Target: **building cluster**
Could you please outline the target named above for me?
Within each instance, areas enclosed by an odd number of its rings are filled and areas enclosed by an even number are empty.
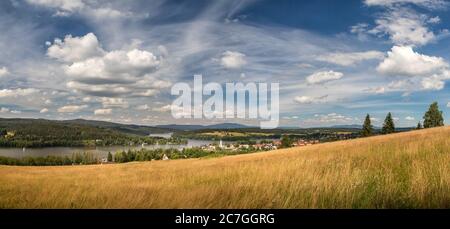
[[[294,147],[306,146],[316,144],[320,143],[319,142],[319,140],[306,140],[300,139],[296,141],[291,145]]]
[[[282,142],[281,144],[281,140],[274,140],[272,141],[263,142],[252,144],[241,143],[231,144],[225,144],[221,141],[217,144],[212,144],[201,146],[202,151],[203,150],[211,151],[220,150],[226,150],[231,151],[246,150],[250,149],[259,150],[275,150],[281,148]],[[319,144],[319,140],[306,140],[300,139],[298,140],[293,142],[291,146],[294,147],[306,146],[315,144]]]

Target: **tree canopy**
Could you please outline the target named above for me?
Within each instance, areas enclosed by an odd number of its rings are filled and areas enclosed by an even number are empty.
[[[364,122],[362,131],[361,135],[364,137],[371,136],[373,133],[373,127],[371,123],[370,115],[368,113],[367,115]]]
[[[384,121],[383,127],[382,128],[382,132],[383,134],[387,134],[394,133],[395,131],[395,126],[391,113],[389,112],[386,117]]]
[[[428,110],[425,114],[423,118],[424,119],[423,126],[425,128],[431,128],[435,127],[444,126],[444,121],[442,113],[443,112],[439,110],[438,104],[439,103],[435,102],[431,104]]]

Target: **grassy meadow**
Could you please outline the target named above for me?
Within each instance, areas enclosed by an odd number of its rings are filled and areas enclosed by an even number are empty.
[[[0,166],[0,208],[450,208],[450,127],[443,127],[374,137],[259,153],[216,158],[142,162],[122,164],[49,167],[28,167]]]

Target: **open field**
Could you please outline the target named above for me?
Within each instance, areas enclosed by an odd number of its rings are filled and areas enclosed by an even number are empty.
[[[450,208],[450,127],[439,128],[309,146],[268,152],[208,159],[197,159],[105,165],[53,167],[20,167],[0,166],[0,208],[7,208]]]

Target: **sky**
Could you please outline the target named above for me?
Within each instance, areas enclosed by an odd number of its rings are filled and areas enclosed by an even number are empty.
[[[192,83],[194,74],[201,74],[206,82],[263,82],[280,84],[280,126],[319,127],[338,125],[362,124],[366,114],[370,113],[374,125],[381,126],[387,113],[392,112],[396,126],[416,126],[431,102],[438,101],[446,121],[450,118],[449,80],[450,76],[450,2],[443,0],[319,0],[315,1],[223,0],[208,1],[154,0],[109,1],[103,0],[6,0],[0,2],[0,118],[40,118],[62,120],[79,118],[148,125],[169,124],[207,124],[231,122],[253,125],[256,120],[208,120],[174,119],[170,114],[172,101],[176,98],[170,94],[172,85],[178,82]]]

